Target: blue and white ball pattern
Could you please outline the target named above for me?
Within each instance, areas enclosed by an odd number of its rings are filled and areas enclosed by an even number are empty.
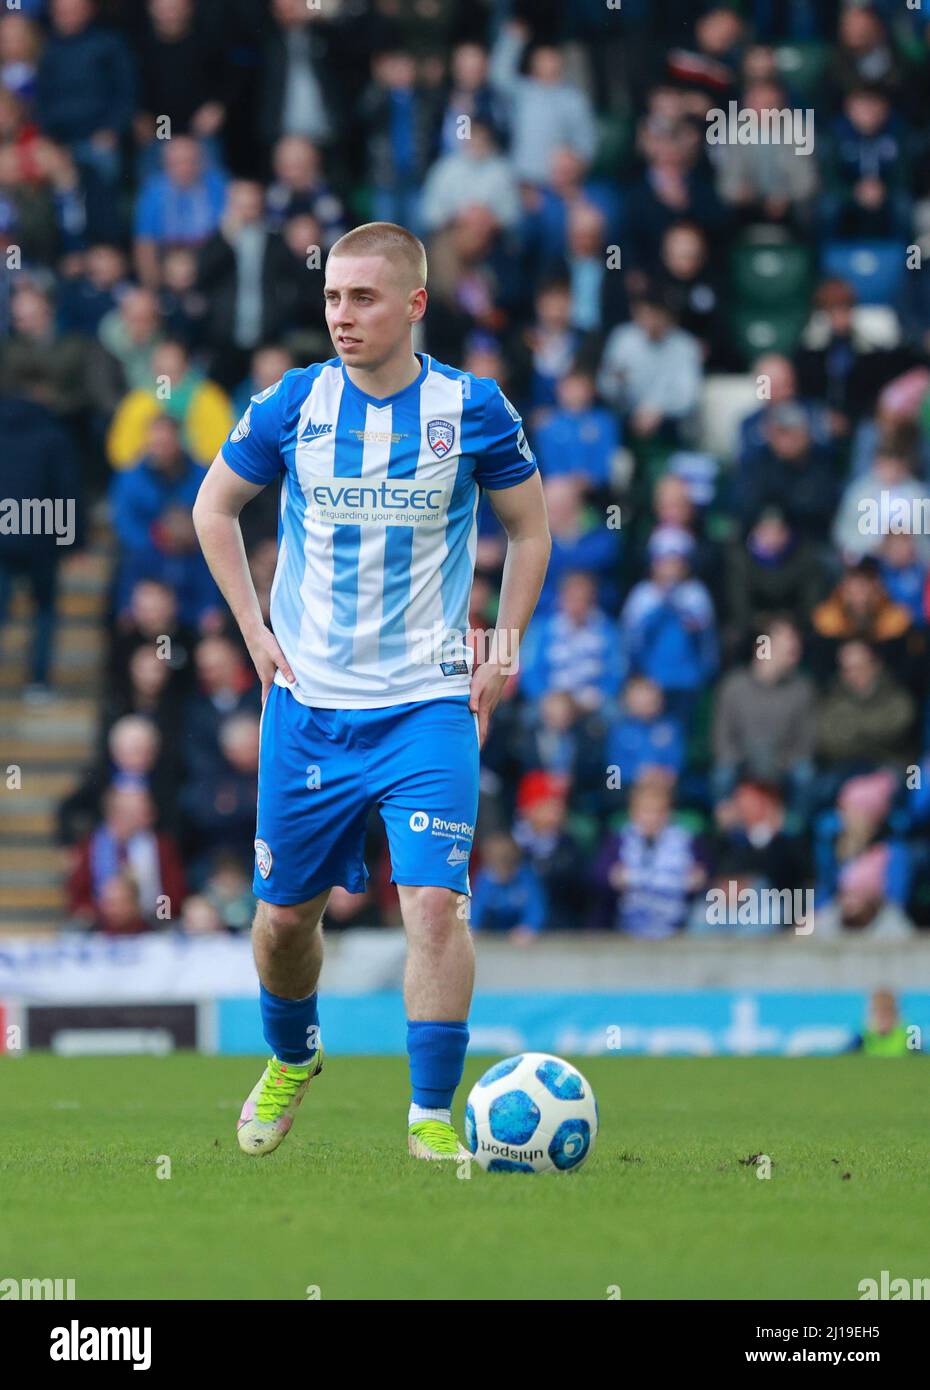
[[[597,1105],[589,1083],[575,1067],[556,1056],[535,1052],[528,1052],[500,1061],[489,1068],[472,1089],[465,1109],[465,1143],[479,1165],[488,1172],[525,1172],[570,1171],[579,1167],[592,1151],[598,1131]]]

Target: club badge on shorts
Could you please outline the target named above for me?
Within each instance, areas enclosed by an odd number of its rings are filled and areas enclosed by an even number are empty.
[[[268,845],[264,840],[256,839],[254,843],[256,864],[259,873],[262,879],[267,879],[270,873],[272,865],[272,856],[271,851]]]
[[[427,427],[427,440],[430,447],[438,457],[443,458],[450,452],[454,440],[455,428],[450,422],[440,419],[435,419],[428,422]]]

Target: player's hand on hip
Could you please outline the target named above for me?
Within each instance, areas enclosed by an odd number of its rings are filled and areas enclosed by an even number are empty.
[[[469,706],[470,710],[478,716],[479,747],[483,748],[487,735],[490,718],[500,699],[507,681],[512,673],[493,662],[488,662],[477,667],[472,676],[471,682]]]
[[[288,683],[293,684],[296,678],[273,633],[264,627],[249,644],[250,655],[261,682],[262,692],[261,696],[263,705],[272,686],[277,671],[280,670]]]

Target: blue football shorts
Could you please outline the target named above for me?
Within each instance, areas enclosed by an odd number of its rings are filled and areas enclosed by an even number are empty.
[[[363,892],[369,875],[362,856],[370,808],[377,806],[386,827],[394,883],[421,886],[436,885],[470,895],[468,867],[478,806],[479,752],[477,716],[468,709],[468,695],[443,697],[380,708],[336,709],[304,706],[283,685],[272,684],[262,712],[253,892],[258,899],[280,905],[301,903],[338,884],[351,892]]]

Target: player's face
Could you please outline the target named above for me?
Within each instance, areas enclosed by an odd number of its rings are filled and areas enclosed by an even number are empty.
[[[408,339],[410,324],[417,315],[412,313],[412,293],[402,281],[396,268],[381,255],[355,257],[343,256],[330,257],[326,265],[325,304],[326,321],[337,353],[345,364],[365,368],[374,368],[390,358]]]

